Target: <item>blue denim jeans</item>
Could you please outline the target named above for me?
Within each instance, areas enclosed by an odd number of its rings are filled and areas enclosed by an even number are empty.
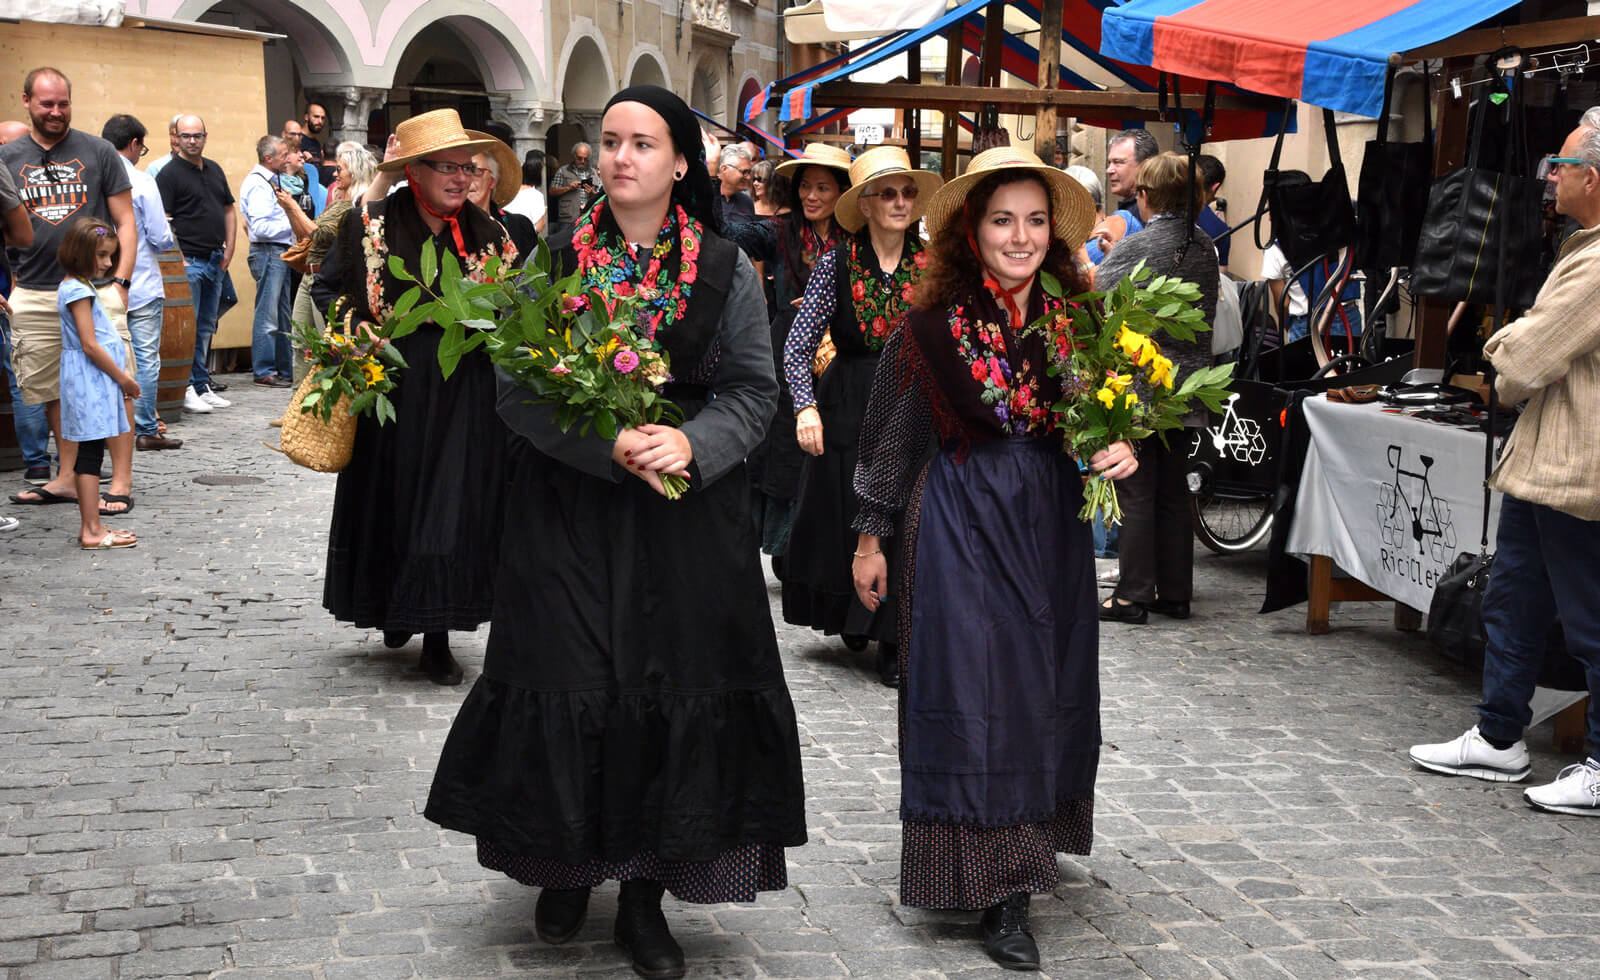
[[[10,326],[4,317],[0,315],[0,360],[10,388],[12,412],[16,435],[25,466],[31,468],[50,466],[49,443],[50,433],[44,404],[25,405],[11,363]]]
[[[252,372],[257,381],[276,375],[288,380],[292,375],[292,357],[290,327],[292,297],[290,293],[290,270],[281,257],[286,246],[278,244],[251,243],[248,264],[257,286],[252,333]]]
[[[1551,624],[1560,617],[1569,654],[1585,667],[1590,696],[1587,719],[1591,753],[1600,753],[1600,607],[1594,599],[1600,595],[1600,521],[1585,520],[1507,495],[1501,505],[1495,556],[1482,608],[1486,640],[1482,702],[1478,706],[1480,732],[1490,739],[1518,741],[1532,718],[1530,703],[1543,663]]]
[[[160,352],[164,301],[157,298],[136,309],[129,309],[127,316],[128,327],[134,350],[136,366],[135,376],[142,392],[134,405],[136,435],[158,435],[156,400],[161,362]]]
[[[210,390],[211,380],[207,364],[212,341],[218,325],[220,300],[225,272],[218,267],[223,254],[222,250],[215,250],[205,260],[185,256],[185,269],[195,310],[196,328],[193,366],[191,372],[191,384],[199,393]]]

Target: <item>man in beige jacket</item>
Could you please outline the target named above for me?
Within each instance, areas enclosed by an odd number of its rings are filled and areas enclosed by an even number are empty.
[[[1585,762],[1565,768],[1553,782],[1524,791],[1525,802],[1542,811],[1600,817],[1600,551],[1600,283],[1600,129],[1582,125],[1568,136],[1547,177],[1555,186],[1557,211],[1574,218],[1581,228],[1566,241],[1532,308],[1489,339],[1484,351],[1498,373],[1502,401],[1527,401],[1490,481],[1503,495],[1494,561],[1483,604],[1486,653],[1478,724],[1451,742],[1411,747],[1411,759],[1428,770],[1495,781],[1521,781],[1532,771],[1522,733],[1531,719],[1530,703],[1553,621],[1560,618],[1570,654],[1585,666],[1589,690],[1588,727],[1591,754]]]

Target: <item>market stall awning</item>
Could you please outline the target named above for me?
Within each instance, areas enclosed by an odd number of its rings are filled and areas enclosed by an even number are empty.
[[[1297,0],[1130,0],[1107,8],[1103,15],[1101,53],[1115,59],[1192,77],[1231,82],[1251,91],[1297,99],[1312,105],[1374,117],[1381,112],[1385,74],[1392,54],[1420,47],[1461,32],[1516,5],[1516,0]]]
[[[1100,53],[1101,15],[1115,0],[1064,0],[1059,89],[1069,92],[1120,93],[1144,98],[1126,100],[1128,112],[1118,114],[1115,97],[1088,101],[1105,108],[1069,107],[1069,111],[1092,124],[1110,127],[1137,125],[1154,116],[1160,72],[1144,64],[1122,64]],[[959,25],[964,49],[976,53],[980,50],[989,0],[971,0],[956,6],[921,28],[889,34],[827,62],[773,83],[744,109],[744,118],[753,119],[776,96],[782,122],[815,125],[817,108],[842,106],[838,98],[815,99],[824,85],[840,95],[857,87],[844,83],[853,73],[902,53]],[[1004,5],[1007,17],[1000,69],[1031,87],[1037,79],[1038,49],[1026,39],[1040,34],[1042,10],[1039,0],[1009,0]],[[1258,101],[1249,108],[1219,108],[1214,121],[1211,139],[1249,138],[1269,135],[1277,131],[1279,117],[1276,111],[1263,111]],[[1186,110],[1197,109],[1203,84],[1190,80],[1183,85]],[[1251,94],[1226,83],[1218,88],[1223,96]],[[981,97],[959,106],[970,111],[991,100]],[[852,104],[857,108],[875,106],[869,94]],[[1018,88],[1003,88],[997,101],[1019,94]],[[930,98],[942,87],[927,86]]]

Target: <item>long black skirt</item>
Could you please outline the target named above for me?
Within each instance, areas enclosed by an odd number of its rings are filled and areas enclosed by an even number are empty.
[[[753,491],[754,519],[760,531],[762,551],[779,558],[785,554],[790,534],[804,453],[798,446],[792,396],[783,368],[782,355],[796,312],[791,308],[778,313],[770,325],[772,345],[776,360],[776,374],[779,384],[778,404],[764,438],[747,456],[746,465]]]
[[[473,629],[490,618],[505,496],[507,431],[495,411],[496,389],[492,366],[483,354],[467,355],[449,380],[442,378],[436,354],[442,331],[429,325],[396,342],[408,364],[391,395],[398,419],[382,426],[371,415],[359,419],[351,462],[338,476],[330,530],[323,603],[336,619],[360,626],[417,633]]]
[[[869,612],[857,599],[852,578],[852,557],[858,538],[852,524],[860,507],[853,483],[858,457],[860,431],[878,358],[838,356],[816,385],[817,406],[823,427],[824,452],[818,457],[805,456],[796,508],[782,575],[782,614],[788,624],[812,627],[826,634],[857,635],[892,643],[895,639],[893,590],[876,612]],[[891,537],[884,541],[892,568],[895,542]]]
[[[1093,823],[1093,792],[1099,753],[1098,624],[1090,528],[1075,516],[1082,502],[1076,464],[1051,440],[1015,439],[976,445],[963,462],[941,453],[924,470],[905,517],[901,616],[902,904],[928,908],[980,909],[1019,891],[1048,892],[1058,881],[1055,853],[1089,853]]]
[[[796,724],[771,621],[744,468],[668,502],[632,476],[619,484],[578,473],[514,438],[512,491],[520,517],[507,526],[483,675],[470,691],[447,738],[426,808],[428,819],[478,838],[484,863],[529,884],[560,888],[640,875],[662,881],[685,901],[736,901],[785,884],[780,849],[805,842],[803,787]]]

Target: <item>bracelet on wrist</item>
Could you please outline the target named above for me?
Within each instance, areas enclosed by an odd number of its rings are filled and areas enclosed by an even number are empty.
[[[882,554],[881,548],[880,550],[864,553],[857,551],[853,551],[853,557],[859,559],[880,555]]]

